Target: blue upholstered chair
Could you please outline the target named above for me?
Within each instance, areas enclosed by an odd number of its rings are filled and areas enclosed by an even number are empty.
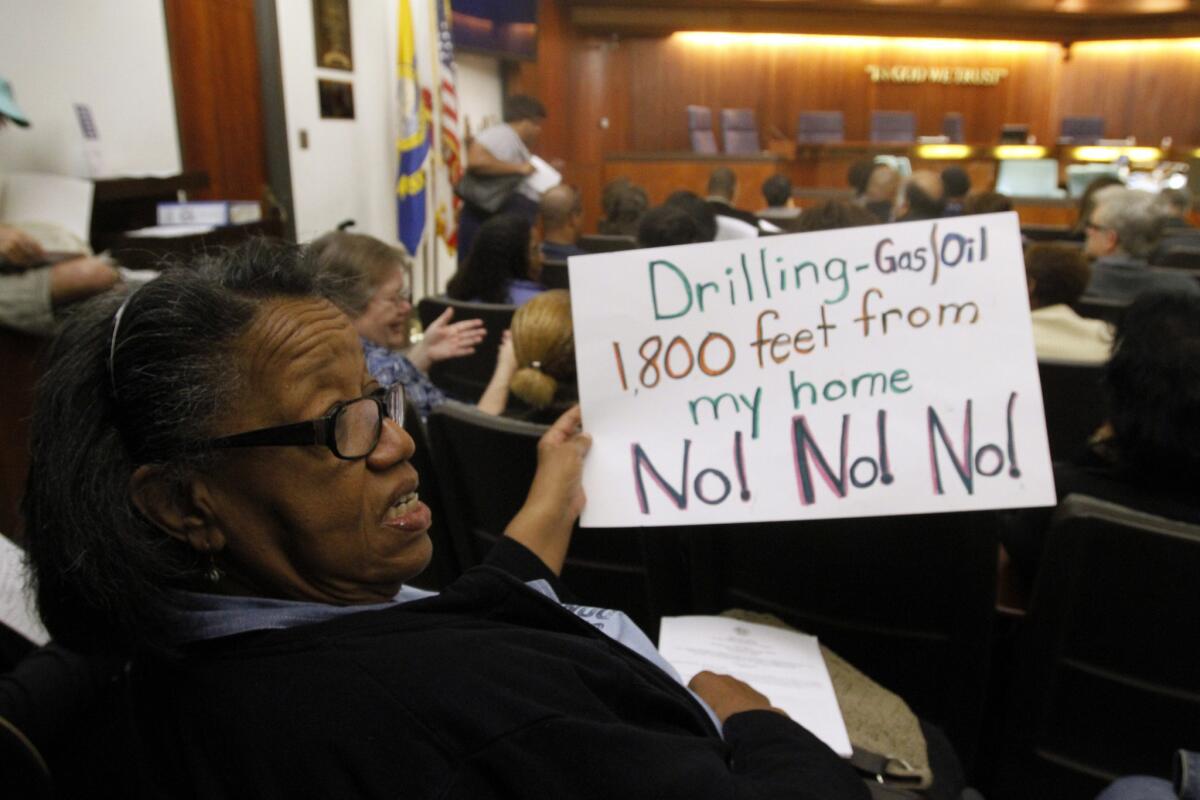
[[[1090,144],[1104,138],[1105,121],[1103,117],[1087,116],[1080,116],[1076,117],[1064,117],[1061,123],[1060,138],[1074,144]]]
[[[717,143],[713,127],[712,110],[706,107],[702,106],[688,105],[687,110],[688,126],[690,142],[693,152],[703,154],[716,154],[718,150]]]
[[[799,114],[797,125],[797,143],[840,143],[844,141],[844,115],[842,111],[804,111]]]
[[[965,127],[963,115],[958,112],[948,112],[943,116],[942,132],[947,138],[950,143],[965,143]]]
[[[752,109],[744,108],[737,109],[722,109],[721,114],[721,122],[725,153],[737,155],[757,154],[762,152],[755,114]]]
[[[870,142],[901,143],[910,143],[916,140],[916,121],[914,112],[904,111],[873,111],[871,117]]]

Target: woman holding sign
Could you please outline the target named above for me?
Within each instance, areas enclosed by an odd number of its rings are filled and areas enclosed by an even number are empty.
[[[25,505],[30,554],[42,617],[57,641],[77,649],[131,653],[130,689],[138,795],[228,797],[676,797],[867,798],[863,782],[823,744],[746,684],[705,672],[685,689],[634,625],[600,631],[566,605],[558,578],[575,521],[584,505],[580,471],[591,440],[579,431],[579,410],[568,411],[542,438],[531,492],[487,561],[436,596],[405,586],[430,561],[429,510],[419,499],[412,440],[403,430],[403,388],[382,389],[366,369],[359,338],[350,320],[320,294],[313,273],[285,246],[253,244],[201,269],[169,271],[131,294],[103,296],[78,310],[54,346],[33,421],[33,463]]]

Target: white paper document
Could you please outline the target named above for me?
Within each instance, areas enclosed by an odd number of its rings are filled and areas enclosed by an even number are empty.
[[[530,163],[534,166],[535,172],[526,178],[526,183],[540,194],[562,183],[562,174],[543,159],[535,155],[531,159]]]
[[[36,173],[12,173],[3,181],[3,191],[0,195],[0,222],[15,224],[28,223],[49,223],[64,229],[83,243],[89,242],[94,189],[92,181],[65,176]]]
[[[47,643],[51,638],[33,609],[33,600],[28,590],[23,561],[23,551],[4,535],[0,533],[0,621],[39,646]]]
[[[677,669],[686,684],[699,672],[705,670],[734,676],[768,697],[771,702],[843,757],[850,757],[852,749],[827,669],[816,638],[802,633],[725,617],[705,616],[663,617],[659,639],[659,652]]]

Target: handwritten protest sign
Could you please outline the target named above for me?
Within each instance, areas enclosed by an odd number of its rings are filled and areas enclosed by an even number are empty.
[[[881,515],[1051,505],[1055,499],[1032,333],[1017,216],[1007,213],[576,257],[569,260],[580,396],[586,428],[595,438],[583,475],[588,501],[581,523],[588,527],[695,524]]]

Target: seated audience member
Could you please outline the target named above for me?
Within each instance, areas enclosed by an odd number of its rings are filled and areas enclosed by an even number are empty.
[[[489,219],[480,229],[470,255],[447,284],[447,296],[462,301],[520,305],[547,288],[538,282],[541,271],[541,251],[536,232],[524,219],[515,215],[503,214]]]
[[[0,224],[0,326],[36,335],[47,335],[55,331],[56,313],[66,306],[108,290],[121,280],[116,268],[105,259],[89,256],[73,257],[48,266],[46,254],[37,239],[16,227]]]
[[[865,226],[880,224],[878,219],[870,212],[860,206],[837,200],[829,200],[805,209],[799,220],[798,232],[808,232]]]
[[[758,219],[768,221],[785,232],[796,232],[798,221],[802,211],[794,206],[792,195],[793,184],[788,177],[781,173],[776,173],[765,180],[761,191],[768,206],[756,212]]]
[[[1059,500],[1071,493],[1085,494],[1166,518],[1200,524],[1200,498],[1195,489],[1196,475],[1200,474],[1200,295],[1155,292],[1143,295],[1130,306],[1117,327],[1112,354],[1104,373],[1110,411],[1109,422],[1094,438],[1089,450],[1077,462],[1055,464],[1055,483]],[[1027,512],[1005,537],[1005,545],[1021,575],[1032,583],[1052,508]]]
[[[1091,221],[1092,215],[1095,208],[1097,193],[1110,187],[1124,187],[1124,183],[1118,177],[1109,174],[1098,176],[1089,183],[1080,197],[1078,205],[1078,215],[1072,232],[1080,237],[1085,236],[1087,224]]]
[[[638,245],[642,248],[661,247],[697,243],[707,241],[694,216],[678,206],[665,204],[649,211],[644,215],[638,230]]]
[[[635,237],[642,216],[649,207],[648,198],[644,189],[632,183],[626,178],[620,177],[610,182],[605,187],[602,194],[602,206],[605,217],[598,223],[598,233],[605,235],[619,235]]]
[[[52,351],[33,420],[33,462],[25,503],[30,559],[41,617],[57,642],[76,650],[130,652],[130,779],[156,796],[321,797],[726,797],[868,798],[864,784],[844,761],[757,691],[736,679],[702,672],[685,688],[645,635],[614,610],[603,630],[580,618],[559,579],[574,524],[585,502],[580,475],[590,442],[575,408],[543,435],[530,494],[483,566],[469,571],[439,595],[405,586],[431,560],[430,509],[418,499],[413,442],[403,428],[403,389],[382,390],[366,370],[357,334],[349,320],[321,296],[289,247],[236,250],[221,265],[169,272],[130,295],[107,295],[73,313]]]
[[[989,191],[970,196],[966,201],[964,214],[985,214],[1007,212],[1015,210],[1011,198],[1003,194]]]
[[[868,184],[876,162],[871,158],[863,158],[852,163],[847,172],[847,181],[854,193],[856,202],[863,203]]]
[[[693,192],[686,190],[678,190],[667,197],[664,204],[678,208],[693,217],[699,229],[701,241],[714,241],[718,234],[718,222],[717,217],[710,205]],[[639,236],[641,229],[639,225]]]
[[[1186,229],[1191,230],[1193,227],[1188,220],[1192,205],[1192,197],[1187,191],[1168,188],[1163,190],[1158,194],[1160,208],[1164,217],[1164,228],[1166,234],[1172,229]]]
[[[484,179],[505,179],[511,176],[528,176],[533,174],[532,151],[541,135],[542,125],[547,115],[544,105],[535,98],[523,95],[513,95],[505,98],[503,105],[503,124],[489,127],[478,133],[470,143],[467,152],[466,169],[474,176]],[[497,213],[515,214],[531,225],[536,219],[541,194],[526,181],[522,181],[507,197]],[[459,265],[470,255],[475,236],[480,227],[492,214],[470,202],[464,202],[460,215],[458,234]]]
[[[913,173],[905,183],[902,199],[897,211],[897,221],[911,221],[937,219],[944,216],[945,206],[943,195],[943,186],[941,178],[937,173],[929,170],[918,170]]]
[[[555,260],[565,260],[571,256],[585,253],[576,243],[581,232],[583,211],[579,196],[575,189],[565,184],[561,184],[544,192],[540,206],[540,214],[542,226],[542,239],[541,250],[543,258]]]
[[[861,197],[861,205],[873,214],[879,222],[890,222],[894,218],[897,196],[901,183],[900,173],[890,165],[882,163],[874,163],[868,175]]]
[[[1148,259],[1158,243],[1163,227],[1163,218],[1154,197],[1150,193],[1113,186],[1097,192],[1095,208],[1086,227],[1085,253],[1094,258],[1091,280],[1086,291],[1086,295],[1120,301],[1130,301],[1144,291],[1158,290],[1200,293],[1200,287],[1191,276],[1153,271],[1148,267]]]
[[[578,401],[570,294],[565,290],[557,289],[542,293],[517,310],[511,326],[513,348],[517,368],[510,382],[511,394],[529,405],[532,411],[518,416],[531,421],[548,425]]]
[[[708,195],[705,200],[716,216],[717,231],[715,240],[724,240],[756,237],[758,233],[758,221],[754,214],[739,209],[734,206],[737,195],[737,175],[727,167],[718,167],[711,172],[707,187]]]
[[[339,231],[324,235],[308,245],[308,255],[328,296],[350,319],[361,339],[369,371],[385,388],[399,382],[404,385],[407,398],[423,420],[448,397],[427,378],[428,369],[436,362],[470,355],[487,334],[480,319],[452,323],[453,309],[448,309],[427,328],[420,342],[410,347],[408,337],[412,309],[410,281],[411,263],[405,251],[369,236]],[[507,402],[508,384],[514,368],[510,344],[502,344],[494,373],[477,405],[482,411],[494,415],[502,412]]]
[[[47,256],[41,243],[27,231],[14,226],[0,224],[0,325],[26,333],[44,335],[52,333],[56,324],[55,312],[68,305],[108,290],[120,280],[119,272],[106,260],[85,255],[61,261],[51,266],[47,265]],[[9,82],[0,77],[0,130],[10,123],[23,128],[31,126],[29,120],[17,105]]]
[[[955,165],[942,170],[941,176],[944,204],[943,216],[957,216],[965,213],[965,208],[971,185],[969,176],[965,170]]]
[[[1039,243],[1030,246],[1024,253],[1036,353],[1039,359],[1050,359],[1102,365],[1111,354],[1112,332],[1105,321],[1080,317],[1069,305],[1081,297],[1089,281],[1090,273],[1088,262],[1079,248],[1068,244]]]

